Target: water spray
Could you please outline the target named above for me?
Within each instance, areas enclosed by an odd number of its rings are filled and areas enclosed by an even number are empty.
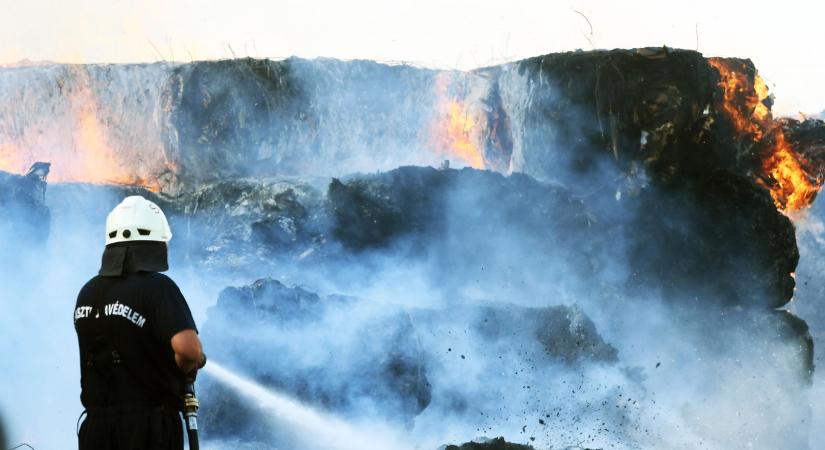
[[[287,424],[301,436],[311,436],[313,447],[332,450],[362,450],[381,449],[410,450],[411,446],[404,444],[385,427],[372,423],[368,427],[358,428],[338,417],[315,409],[285,395],[256,383],[232,372],[211,360],[204,369],[209,375],[248,399],[258,402],[259,407],[271,411],[273,420]]]

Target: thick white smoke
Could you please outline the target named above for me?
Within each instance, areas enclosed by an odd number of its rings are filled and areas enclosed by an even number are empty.
[[[771,322],[738,310],[721,317],[717,311],[686,312],[672,306],[660,291],[650,290],[630,299],[609,287],[629,277],[624,235],[598,243],[578,241],[561,229],[548,242],[535,242],[535,230],[518,214],[490,214],[503,208],[481,181],[449,191],[444,232],[394,243],[390,248],[315,263],[311,255],[286,267],[266,266],[203,270],[203,261],[182,259],[183,248],[208,245],[210,230],[184,231],[189,222],[173,216],[172,276],[180,285],[200,326],[223,287],[245,285],[258,278],[273,277],[320,294],[347,294],[370,302],[320,318],[324,332],[307,335],[312,326],[290,330],[273,329],[267,338],[282,344],[283,356],[264,346],[243,349],[254,373],[285,363],[318,368],[317,378],[331,377],[323,364],[341,364],[370,355],[358,333],[377,315],[407,307],[425,356],[434,399],[412,423],[400,424],[380,417],[367,399],[338,419],[213,366],[203,375],[234,385],[250,407],[273,419],[273,426],[309,448],[320,444],[350,448],[434,448],[484,435],[532,444],[541,449],[580,445],[601,448],[805,448],[809,403],[814,403],[815,425],[822,422],[820,382],[810,392],[794,379],[797,361],[794,344],[763,338]],[[46,193],[53,224],[42,246],[20,245],[21,237],[5,235],[0,278],[0,350],[6,358],[0,381],[0,404],[12,443],[27,442],[39,450],[73,447],[76,417],[80,414],[78,355],[70,316],[78,288],[97,271],[103,244],[102,225],[106,212],[120,200],[117,192],[97,187],[51,185]],[[297,66],[306,86],[327,94],[317,108],[321,122],[307,124],[301,114],[271,118],[290,139],[251,149],[232,139],[210,147],[211,156],[243,151],[256,156],[237,162],[228,156],[216,162],[198,154],[176,155],[203,165],[195,171],[227,170],[233,175],[257,175],[256,162],[267,170],[280,162],[292,170],[304,161],[307,173],[342,176],[351,171],[387,169],[403,163],[435,164],[436,154],[416,151],[422,143],[417,131],[426,127],[434,105],[417,105],[380,97],[379,88],[355,76],[356,89],[334,96],[326,85],[341,68],[338,62],[319,62],[321,75],[313,74],[310,61]],[[619,351],[615,361],[568,364],[548,358],[517,322],[493,338],[471,325],[478,314],[450,315],[456,308],[491,304],[501,308],[573,306],[592,319],[599,334]],[[156,91],[143,119],[118,107],[117,93],[135,86],[116,86],[133,76],[120,77],[107,94],[118,124],[137,119],[149,141],[174,146],[134,150],[155,165],[186,136],[157,136],[168,131]],[[627,234],[634,213],[627,189],[619,189],[613,202],[593,205]],[[513,81],[502,93],[504,107],[516,124],[529,98],[524,82]],[[591,174],[595,191],[630,183],[608,168]],[[41,143],[28,124],[21,140],[40,148],[74,138],[46,133]],[[516,128],[512,170],[531,171]],[[577,271],[570,261],[585,247],[592,256],[589,275]],[[378,122],[348,120],[360,103],[378,105],[364,116]],[[819,263],[817,246],[803,247],[803,265]],[[820,273],[813,269],[798,277],[800,291]],[[410,92],[431,82],[430,74],[411,82]],[[565,218],[572,210],[560,203],[552,213]],[[49,100],[38,97],[23,106],[39,108]],[[811,448],[823,438],[820,427],[811,434]],[[553,180],[563,182],[576,174],[555,172]],[[365,381],[354,377],[346,382],[366,390]],[[302,140],[307,129],[324,138]],[[385,137],[392,143],[384,153],[378,153]],[[234,105],[245,112],[254,111],[253,105]],[[34,124],[48,114],[38,109]],[[553,171],[535,168],[536,177]],[[521,76],[514,71],[504,75],[515,80]],[[215,449],[234,444],[213,442]],[[343,357],[330,357],[330,347]],[[115,68],[94,68],[104,74]],[[169,67],[154,67],[165,75]]]

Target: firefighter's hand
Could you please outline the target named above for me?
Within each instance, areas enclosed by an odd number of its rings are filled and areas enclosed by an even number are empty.
[[[198,367],[194,369],[188,373],[184,376],[185,380],[190,383],[194,383],[197,376],[197,372],[205,366],[207,360],[205,354],[202,353],[202,357]]]

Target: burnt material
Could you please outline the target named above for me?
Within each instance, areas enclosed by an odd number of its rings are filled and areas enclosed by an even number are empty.
[[[185,259],[181,262],[220,271],[294,262],[303,252],[313,251],[325,243],[326,217],[322,194],[308,183],[295,180],[256,180],[242,179],[204,184],[194,191],[170,196],[133,188],[117,188],[118,196],[141,195],[155,202],[169,215],[173,228],[180,230],[175,236],[179,251],[172,253],[170,257]]]
[[[523,133],[516,169],[544,178],[557,179],[565,183],[577,184],[575,177],[587,178],[595,175],[606,156],[626,168],[633,161],[644,161],[650,170],[666,182],[699,177],[713,169],[734,166],[735,158],[727,149],[712,145],[707,128],[713,118],[704,111],[713,107],[718,76],[699,52],[665,49],[621,50],[552,54],[513,63],[519,74],[527,78],[529,104],[524,114]]]
[[[47,241],[50,230],[50,212],[45,203],[46,179],[49,172],[49,163],[38,162],[33,165],[26,176],[22,176],[0,171],[0,208],[2,212],[0,216],[0,236],[4,236],[4,246],[21,245],[32,245],[39,246]]]
[[[801,121],[789,118],[784,118],[779,121],[781,126],[788,141],[794,143],[794,149],[798,154],[802,156],[801,162],[807,173],[812,175],[812,178],[825,178],[825,121],[818,119],[808,119]]]
[[[720,305],[754,308],[782,306],[790,300],[794,285],[792,274],[799,259],[792,222],[777,211],[767,192],[748,178],[729,171],[715,170],[698,180],[682,186],[647,186],[624,188],[626,197],[617,201],[615,191],[604,189],[581,199],[568,190],[519,175],[509,177],[466,169],[461,171],[406,167],[383,174],[357,177],[346,183],[333,179],[327,197],[332,219],[332,233],[345,247],[356,250],[397,248],[402,243],[414,253],[435,252],[448,264],[484,246],[483,237],[522,237],[531,243],[531,254],[541,260],[546,254],[547,266],[554,258],[563,257],[568,268],[593,275],[626,259],[632,272],[624,287],[637,294],[653,288],[663,290],[667,299],[675,304]],[[475,239],[479,240],[460,251],[450,244],[457,238]],[[561,235],[580,246],[554,244]],[[492,261],[479,260],[494,270],[506,270]],[[466,224],[465,232],[449,227],[456,224]]]
[[[777,212],[769,196],[746,177],[723,171],[716,171],[709,177],[696,184],[694,190],[677,190],[662,192],[643,191],[636,200],[639,205],[631,226],[636,230],[630,237],[629,257],[635,272],[629,284],[632,291],[640,293],[654,287],[661,289],[666,298],[680,302],[697,302],[708,305],[778,308],[792,299],[795,282],[791,274],[795,270],[799,257],[793,225],[787,217]]]
[[[247,176],[306,175],[329,174],[331,163],[349,173],[365,168],[363,160],[377,156],[395,161],[404,160],[420,148],[419,133],[431,117],[433,99],[423,98],[421,93],[431,91],[435,72],[406,66],[388,66],[369,61],[346,62],[328,59],[305,60],[294,58],[278,61],[245,58],[222,61],[206,61],[176,66],[163,86],[162,107],[166,113],[163,123],[163,144],[176,165],[176,181],[174,186],[163,186],[177,190],[199,184]],[[393,123],[394,118],[405,118]]]
[[[455,178],[446,173],[430,168],[403,167],[385,174],[353,178],[345,184],[334,178],[328,188],[327,198],[332,220],[332,233],[343,245],[356,251],[389,246],[394,241],[408,235],[422,236],[442,230],[444,225],[446,202],[445,193],[453,184]]]
[[[280,155],[271,155],[267,158],[249,154],[246,149],[274,148],[279,145],[282,134],[273,128],[273,124],[278,124],[282,130],[301,126],[309,104],[299,82],[295,77],[290,64],[265,60],[248,59],[205,62],[176,67],[170,77],[163,101],[171,114],[165,132],[167,142],[175,142],[180,150],[179,160],[188,170],[188,176],[200,180],[217,180],[232,177],[254,175],[259,164],[271,163],[280,159]]]
[[[611,365],[617,363],[617,350],[600,336],[591,320],[577,307],[560,306],[528,308],[505,304],[451,306],[444,309],[415,308],[407,310],[384,303],[375,303],[351,297],[331,296],[324,298],[299,287],[290,288],[275,280],[265,279],[248,286],[227,288],[221,293],[216,306],[210,309],[202,333],[204,345],[214,349],[211,355],[265,385],[277,388],[324,409],[346,413],[370,403],[387,420],[409,422],[430,404],[432,393],[426,367],[452,341],[437,339],[434,347],[423,345],[419,336],[450,336],[451,330],[469,328],[479,341],[510,349],[517,344],[531,364],[579,366],[591,363]],[[254,407],[240,400],[229,389],[204,379],[202,416],[210,436],[242,436],[246,439],[270,440],[269,421],[255,419]],[[474,355],[474,358],[490,358],[480,362],[497,368],[501,363],[495,356]],[[473,393],[456,391],[449,393],[456,399]],[[255,356],[261,353],[278,356],[263,360]],[[233,411],[232,419],[224,420],[225,411]],[[353,355],[349,346],[354,344],[360,354]],[[343,328],[330,330],[336,324]],[[280,332],[293,340],[282,338]]]
[[[404,422],[409,421],[429,404],[431,395],[420,347],[409,315],[400,308],[380,308],[348,297],[332,296],[324,298],[298,287],[290,288],[272,279],[263,279],[243,288],[227,288],[221,293],[216,306],[209,310],[207,323],[203,327],[204,345],[216,349],[213,357],[251,375],[258,381],[285,391],[306,402],[339,412],[346,412],[370,404],[389,420]],[[216,385],[202,391],[204,427],[214,436],[249,432],[259,437],[266,437],[266,425],[252,431],[226,424],[218,413],[228,402],[241,411],[250,406],[234,405],[237,400],[221,386]],[[333,330],[331,323],[350,323],[354,327],[345,333]],[[263,353],[279,356],[261,360],[249,352],[252,347]],[[358,355],[351,354],[351,344],[364,350]],[[302,336],[298,343],[293,339]]]
[[[494,305],[457,306],[441,310],[428,310],[424,309],[411,311],[418,324],[430,333],[450,329],[451,324],[467,324],[473,332],[478,334],[480,340],[495,342],[510,340],[531,343],[542,360],[570,365],[593,363],[613,364],[618,361],[617,350],[603,339],[590,319],[578,306],[521,307],[513,304]]]
[[[493,439],[482,442],[469,442],[459,446],[453,445],[447,445],[443,450],[534,450],[534,447],[528,445],[516,444],[507,442],[503,437]]]

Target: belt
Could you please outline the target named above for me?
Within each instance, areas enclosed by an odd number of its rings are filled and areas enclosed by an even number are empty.
[[[126,414],[134,413],[155,412],[178,412],[177,408],[162,404],[146,403],[127,403],[122,404],[103,406],[90,406],[85,409],[87,417],[101,417]]]
[[[79,437],[80,434],[81,422],[85,422],[84,419],[89,420],[95,420],[120,417],[124,415],[145,413],[156,414],[164,414],[168,413],[178,415],[179,411],[178,408],[168,406],[149,403],[128,403],[105,406],[90,406],[84,409],[78,418],[76,426],[76,432]]]

